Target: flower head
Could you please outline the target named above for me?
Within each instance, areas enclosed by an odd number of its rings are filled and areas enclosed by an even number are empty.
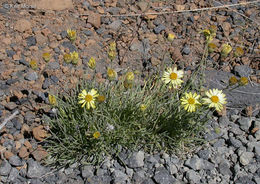
[[[140,110],[144,112],[147,108],[147,105],[143,104],[140,105]]]
[[[64,53],[63,59],[64,57],[64,62],[69,63],[73,60],[72,59],[71,54],[66,53],[65,55]]]
[[[105,101],[105,96],[101,95],[100,94],[97,98],[97,101],[101,103]]]
[[[31,60],[29,64],[32,69],[35,70],[38,68],[38,64],[37,64],[36,60]]]
[[[88,109],[93,108],[93,110],[96,106],[95,105],[95,98],[99,96],[97,93],[98,92],[94,89],[93,88],[90,92],[86,92],[86,90],[82,90],[82,92],[78,95],[79,101],[78,103],[83,105],[81,106],[82,108],[86,105],[87,110]]]
[[[244,49],[242,47],[238,47],[235,49],[234,56],[237,57],[241,57],[244,53]]]
[[[108,68],[107,73],[108,79],[111,80],[115,80],[117,77],[117,73],[114,69]]]
[[[176,36],[172,33],[169,33],[167,38],[169,42],[170,41],[173,41],[175,37]]]
[[[211,42],[212,41],[214,36],[212,34],[209,29],[206,29],[201,32],[203,33],[205,37],[207,42]]]
[[[243,86],[248,84],[248,78],[246,77],[241,77],[239,81],[239,83],[242,87]]]
[[[128,89],[132,88],[133,84],[134,83],[129,83],[125,80],[123,84],[126,89]]]
[[[208,44],[208,51],[211,53],[215,51],[217,47],[216,44],[211,42],[211,43]]]
[[[215,89],[211,90],[211,89],[205,93],[207,97],[208,98],[203,98],[204,104],[209,104],[209,105],[210,108],[214,107],[217,111],[221,111],[223,109],[223,105],[227,103],[226,101],[225,94],[222,93],[222,90]]]
[[[117,52],[116,54],[116,50],[109,50],[108,54],[108,58],[109,56],[110,60],[114,60],[116,56]]]
[[[57,104],[57,101],[54,95],[50,95],[49,93],[48,97],[49,103],[54,106],[55,105]]]
[[[177,70],[176,66],[172,71],[172,68],[167,68],[167,69],[164,73],[162,79],[166,84],[170,84],[170,89],[171,87],[175,88],[179,87],[183,81],[180,79],[182,78],[184,73],[183,70]]]
[[[49,61],[51,58],[51,54],[48,52],[44,53],[43,52],[42,56],[45,62],[49,62]]]
[[[185,107],[183,108],[189,112],[194,112],[196,111],[196,107],[202,104],[197,100],[200,98],[200,95],[198,95],[195,93],[192,94],[191,92],[188,93],[186,92],[184,97],[181,98],[181,105]]]
[[[221,51],[221,55],[222,57],[226,57],[232,50],[232,47],[228,44],[223,44],[222,47]]]
[[[229,82],[230,87],[231,86],[236,84],[238,81],[236,77],[235,76],[231,76],[233,77],[230,77]]]
[[[131,83],[133,82],[134,78],[135,77],[133,72],[127,72],[125,78],[126,82]]]
[[[71,53],[70,52],[71,60],[72,64],[75,64],[75,66],[78,62],[79,56],[78,52],[74,51]]]
[[[93,137],[96,139],[98,139],[101,135],[99,131],[97,131],[93,133]]]
[[[109,46],[109,50],[116,50],[116,44],[114,40],[113,42],[111,42]]]
[[[96,62],[94,58],[92,57],[91,57],[88,63],[89,69],[90,67],[93,71],[94,70],[96,66]]]
[[[68,29],[67,32],[68,37],[71,41],[75,41],[77,36],[76,34],[76,30],[74,30]]]

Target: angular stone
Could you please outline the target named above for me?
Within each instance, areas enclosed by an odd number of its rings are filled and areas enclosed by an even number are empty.
[[[231,173],[230,167],[228,162],[224,162],[224,161],[220,163],[218,167],[219,171],[222,175],[227,175],[232,176],[232,171]]]
[[[252,160],[254,156],[254,153],[250,152],[244,152],[240,155],[239,159],[240,163],[245,166],[246,165],[248,165]]]
[[[15,155],[9,158],[9,163],[14,166],[23,166],[22,160],[17,156]]]
[[[72,0],[34,0],[33,3],[37,9],[50,10],[59,11],[67,9],[73,9],[73,4]]]
[[[4,160],[3,160],[0,166],[0,176],[7,176],[10,172],[12,168],[8,161]]]
[[[247,65],[239,65],[234,67],[234,71],[241,77],[249,77],[251,75],[252,71],[252,69]]]
[[[81,174],[83,178],[90,178],[94,176],[93,170],[93,166],[90,166],[89,165],[81,167]]]
[[[169,173],[164,167],[160,167],[156,168],[155,174],[153,178],[154,178],[155,181],[159,184],[170,184],[174,182],[175,182],[175,178],[171,175]]]
[[[240,128],[245,131],[248,131],[249,127],[250,128],[252,120],[252,118],[248,117],[241,117],[238,121]]]
[[[31,72],[27,74],[24,78],[29,81],[34,81],[38,79],[38,76],[36,72]]]
[[[8,180],[10,181],[14,181],[18,176],[19,175],[19,171],[15,168],[12,168],[9,174]]]
[[[112,175],[114,183],[121,183],[127,180],[128,178],[128,176],[120,170],[114,170],[113,174]]]
[[[185,161],[184,165],[189,167],[195,170],[200,170],[204,168],[204,164],[203,159],[201,159],[196,156],[192,157],[192,158]]]
[[[27,177],[30,178],[38,178],[42,176],[46,173],[46,168],[40,165],[38,162],[31,159],[29,160],[28,161],[28,166]]]
[[[90,13],[88,17],[88,18],[87,22],[94,26],[95,28],[99,28],[101,24],[101,16],[99,14],[95,13]]]
[[[191,183],[200,183],[201,176],[198,174],[200,173],[198,173],[193,170],[190,170],[186,172],[186,177],[190,184]]]
[[[133,153],[131,157],[128,159],[128,167],[133,168],[143,167],[144,165],[144,152],[142,151],[137,152]]]
[[[23,32],[31,29],[31,22],[25,19],[21,19],[17,21],[14,26],[14,29],[20,32]]]

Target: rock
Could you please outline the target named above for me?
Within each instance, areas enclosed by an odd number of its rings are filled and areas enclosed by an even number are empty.
[[[190,170],[186,172],[186,177],[190,184],[191,183],[200,183],[201,176],[199,175],[200,174],[192,170]]]
[[[8,179],[9,181],[13,181],[18,177],[19,173],[19,172],[16,168],[12,168],[9,174]]]
[[[12,58],[16,53],[12,50],[6,50],[6,52],[7,56]]]
[[[229,144],[230,142],[230,145],[235,146],[233,147],[238,148],[242,146],[242,142],[238,140],[233,137],[230,137],[228,141]]]
[[[33,46],[37,45],[36,44],[36,38],[33,36],[28,36],[30,37],[26,38],[27,44],[28,47]]]
[[[31,29],[31,22],[25,19],[21,19],[17,21],[14,26],[14,29],[20,32],[24,32]]]
[[[163,24],[159,24],[158,26],[154,28],[154,29],[155,34],[158,34],[162,32],[160,31],[164,31],[166,28]]]
[[[114,30],[115,31],[119,30],[122,24],[122,21],[120,20],[117,20],[113,21],[110,25],[109,23],[108,28]]]
[[[41,125],[37,127],[34,127],[32,130],[34,138],[39,141],[44,141],[42,140],[48,136],[46,129],[45,131],[42,125]]]
[[[16,107],[17,109],[17,107],[16,103],[12,102],[9,102],[3,106],[6,106],[4,107],[11,111],[15,109]]]
[[[142,171],[135,172],[132,179],[133,183],[142,183],[145,179],[145,171],[141,170]]]
[[[175,174],[179,171],[178,170],[175,164],[170,164],[169,166],[169,170],[171,175]]]
[[[9,175],[10,172],[12,168],[8,161],[4,160],[3,160],[0,165],[0,176],[5,176]]]
[[[238,121],[239,126],[242,130],[247,131],[248,131],[251,125],[252,119],[253,118],[247,117],[241,117]]]
[[[185,161],[184,165],[189,167],[195,170],[200,170],[204,168],[204,164],[203,159],[198,158],[196,155],[192,157],[192,158]]]
[[[128,178],[128,176],[120,170],[114,170],[113,175],[112,173],[113,182],[117,184],[117,183],[121,183],[127,180]]]
[[[28,73],[25,77],[24,76],[25,80],[32,81],[36,81],[38,78],[37,72],[32,72]]]
[[[93,170],[93,166],[90,166],[89,165],[81,167],[81,174],[83,178],[90,178],[94,176]]]
[[[205,160],[208,160],[211,153],[211,151],[209,150],[201,150],[197,153],[199,157]]]
[[[15,155],[9,158],[9,163],[14,166],[23,166],[24,165],[21,160],[18,156]]]
[[[254,153],[250,152],[244,152],[240,155],[239,159],[240,163],[245,166],[246,165],[248,165],[252,160],[254,156]]]
[[[252,71],[252,69],[247,65],[238,65],[234,67],[234,71],[241,77],[249,77],[251,75]]]
[[[30,111],[27,111],[25,115],[25,122],[27,123],[28,124],[24,124],[23,123],[22,132],[26,131],[24,132],[29,131],[27,130],[31,128],[27,127],[29,125],[26,125],[33,122],[35,119],[36,118],[34,113]]]
[[[237,184],[255,184],[255,182],[254,182],[247,176],[243,176],[239,177],[237,180],[236,179],[234,183]]]
[[[46,168],[40,165],[38,162],[31,159],[29,160],[28,161],[28,166],[27,177],[30,178],[38,178],[42,176],[46,173]]]
[[[45,149],[44,150],[41,146],[37,146],[39,147],[34,151],[32,153],[33,157],[37,160],[35,161],[40,161],[47,157],[48,154]]]
[[[143,167],[144,165],[144,152],[142,151],[137,152],[133,153],[131,157],[128,159],[128,167],[133,168]]]
[[[20,149],[18,154],[20,158],[25,158],[29,156],[29,152],[28,152],[26,147],[24,146],[23,145]]]
[[[155,174],[153,178],[156,182],[156,183],[161,184],[173,184],[171,183],[175,182],[175,178],[172,177],[167,170],[163,167],[160,167],[156,168]]]
[[[70,52],[74,52],[73,51],[77,52],[77,48],[74,46],[76,45],[74,45],[69,41],[64,41],[63,43],[62,41],[62,46],[69,49]]]
[[[70,9],[74,9],[72,0],[35,0],[33,1],[37,9],[47,10],[62,11],[60,10]]]
[[[101,16],[99,14],[95,13],[90,13],[88,17],[87,22],[94,26],[95,28],[99,28],[101,24]]]
[[[52,83],[50,79],[48,78],[46,78],[43,83],[42,88],[42,89],[46,89],[49,88],[49,87]]]
[[[224,162],[224,161],[220,163],[218,167],[219,172],[223,175],[227,175],[232,176],[232,171],[231,173],[230,167],[228,162]]]
[[[137,5],[143,13],[144,12],[147,10],[149,4],[148,3],[144,1],[141,1],[137,3]]]
[[[49,62],[48,64],[48,68],[54,70],[59,70],[60,68],[60,67],[59,63],[55,61],[56,62]]]
[[[188,55],[190,54],[190,47],[186,45],[185,45],[182,51],[183,54]]]
[[[216,166],[212,163],[206,160],[203,160],[203,169],[208,170],[213,170],[215,167]]]

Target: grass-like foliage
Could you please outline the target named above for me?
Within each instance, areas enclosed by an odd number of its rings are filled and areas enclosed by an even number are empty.
[[[63,95],[63,97],[57,98],[57,103],[56,107],[58,111],[57,117],[51,121],[50,128],[52,135],[48,140],[48,150],[55,162],[61,164],[70,164],[76,161],[99,163],[105,155],[116,155],[122,147],[130,149],[142,149],[146,151],[153,151],[157,150],[174,151],[180,143],[192,141],[207,119],[206,114],[209,108],[197,103],[193,112],[188,112],[181,100],[186,95],[188,90],[193,92],[197,91],[191,79],[183,82],[181,86],[175,88],[171,88],[163,81],[159,73],[141,82],[137,79],[132,81],[126,85],[127,78],[116,81],[107,81],[107,83],[98,83],[94,80],[90,81],[81,81],[77,88],[72,91],[70,95]],[[82,107],[83,103],[79,104],[80,99],[79,95],[84,90],[89,93],[94,88],[97,93],[93,99],[94,109],[91,105],[88,107],[87,103]]]

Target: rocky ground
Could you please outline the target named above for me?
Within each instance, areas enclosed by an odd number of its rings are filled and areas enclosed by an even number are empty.
[[[118,183],[168,184],[177,183],[227,183],[260,184],[260,128],[259,105],[260,101],[259,38],[259,2],[245,5],[201,11],[173,13],[169,14],[164,12],[178,11],[234,4],[245,2],[236,0],[226,1],[174,0],[166,1],[100,0],[38,0],[13,0],[9,1],[1,0],[0,5],[0,112],[1,122],[18,109],[19,113],[1,129],[0,140],[1,163],[0,168],[0,182],[5,183]],[[165,64],[175,64],[189,73],[201,60],[205,40],[200,31],[211,25],[216,25],[218,29],[216,37],[214,41],[219,49],[222,44],[227,42],[233,47],[242,46],[245,52],[243,56],[237,57],[230,56],[223,60],[217,52],[210,54],[207,59],[208,68],[206,74],[208,87],[216,87],[223,89],[231,75],[250,77],[249,85],[227,92],[228,102],[226,112],[217,115],[209,121],[206,126],[205,139],[207,143],[190,152],[183,148],[183,157],[162,153],[147,154],[142,151],[134,152],[122,150],[119,161],[108,157],[100,167],[88,166],[82,166],[76,163],[67,168],[56,170],[43,166],[42,162],[48,153],[42,146],[42,140],[46,135],[47,125],[45,119],[54,113],[48,104],[48,94],[56,94],[67,88],[73,88],[79,79],[95,75],[99,82],[105,82],[107,67],[112,65],[119,73],[127,69],[140,71],[144,75],[149,74],[158,69]],[[79,52],[80,60],[77,65],[67,64],[63,62],[63,54],[74,51]],[[117,56],[111,65],[107,55],[108,43],[115,40],[117,44]],[[68,40],[66,31],[69,27],[76,30],[78,35],[74,45]],[[92,72],[87,65],[90,57],[94,57],[97,62],[96,74]],[[52,56],[51,60],[47,63],[41,57],[43,52],[50,52]],[[38,68],[34,71],[28,63],[33,59],[37,61]],[[167,41],[166,37],[168,33],[174,33],[176,37],[173,42]],[[156,13],[148,15],[144,13]]]

